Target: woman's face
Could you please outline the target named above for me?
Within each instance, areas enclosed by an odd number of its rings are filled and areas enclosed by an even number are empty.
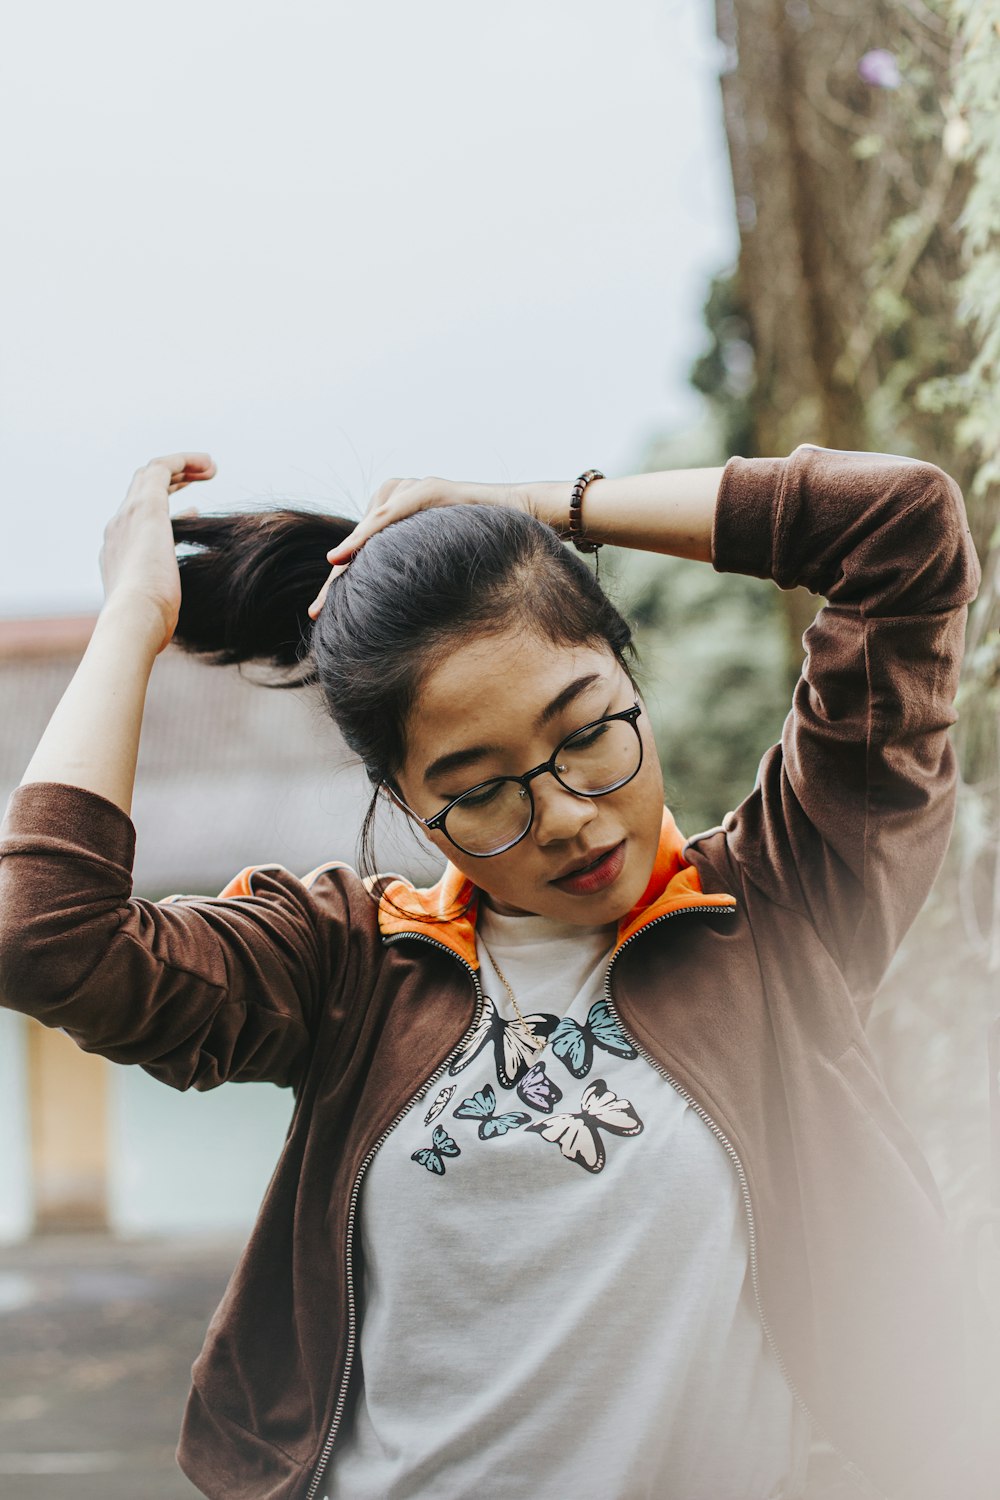
[[[405,801],[418,816],[429,819],[457,795],[491,776],[521,775],[548,759],[564,737],[606,713],[629,709],[636,700],[635,688],[608,646],[559,646],[518,630],[474,639],[457,649],[425,679],[407,725],[408,753],[397,779]],[[661,830],[664,791],[660,765],[645,708],[637,720],[643,747],[642,765],[633,779],[618,789],[594,799],[570,793],[551,775],[539,775],[530,783],[535,805],[535,817],[526,835],[509,850],[489,857],[474,857],[457,848],[441,830],[425,831],[428,839],[485,893],[494,909],[509,914],[535,913],[583,925],[597,925],[620,919],[640,899],[652,872]],[[620,872],[598,891],[574,892],[552,882],[619,843]],[[432,764],[447,754],[486,747],[459,767],[436,773]],[[562,704],[537,728],[541,715],[562,695]]]

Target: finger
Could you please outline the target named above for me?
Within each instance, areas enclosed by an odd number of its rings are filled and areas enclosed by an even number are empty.
[[[382,513],[372,513],[361,522],[339,543],[326,554],[328,560],[332,562],[344,562],[350,559],[369,537],[386,524],[389,518]]]
[[[173,493],[193,482],[201,482],[214,478],[217,472],[217,465],[206,455],[207,462],[194,464],[189,463],[183,470],[178,471],[172,470],[168,486],[168,493]]]
[[[326,560],[332,563],[346,561],[353,553],[353,542],[354,532],[349,537],[327,552]]]
[[[171,494],[193,481],[213,478],[217,470],[214,461],[209,454],[195,453],[179,453],[154,459],[135,471],[125,500],[161,498],[164,493]]]
[[[315,620],[321,611],[332,582],[337,576],[345,570],[347,564],[343,564],[333,568],[317,596],[308,607],[309,617]]]
[[[216,464],[208,452],[190,452],[184,451],[157,457],[149,461],[147,468],[164,466],[172,473],[215,470]]]
[[[327,559],[332,562],[347,562],[367,539],[385,527],[414,513],[430,502],[426,489],[418,480],[393,478],[384,482],[376,492],[365,515],[350,534],[328,552]]]
[[[137,472],[136,477],[147,475],[159,489],[165,487],[169,495],[193,482],[200,482],[213,478],[217,472],[217,467],[210,455],[201,453],[178,453],[154,459]]]
[[[308,608],[308,614],[311,619],[315,620],[320,613],[325,602],[329,587],[329,579],[324,584],[316,598],[311,602]]]
[[[315,621],[321,611],[327,595],[330,582],[329,577],[322,587],[318,595],[310,604],[308,608],[309,617]]]
[[[393,521],[402,519],[408,512],[398,511],[393,515],[387,506],[382,506],[371,512],[338,544],[326,554],[327,560],[339,563],[348,561],[360,548],[368,538]]]

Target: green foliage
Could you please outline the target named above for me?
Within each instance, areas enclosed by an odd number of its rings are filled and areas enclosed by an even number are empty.
[[[859,160],[865,160],[877,156],[884,148],[885,142],[881,135],[872,133],[859,137],[851,147],[852,154]]]
[[[721,575],[706,563],[636,551],[618,551],[609,562],[611,592],[632,624],[643,667],[643,695],[649,709],[663,769],[667,800],[680,828],[689,835],[715,825],[751,791],[760,757],[779,736],[788,706],[786,659],[787,645],[779,591],[769,582],[733,574]],[[735,269],[714,276],[702,310],[710,346],[693,364],[690,382],[706,397],[706,420],[699,429],[651,444],[642,467],[648,470],[720,466],[733,454],[752,455],[755,451],[750,399],[755,383],[750,328]]]
[[[715,825],[752,790],[756,767],[764,751],[780,734],[787,707],[783,669],[785,645],[772,584],[739,575],[720,575],[705,563],[633,551],[616,555],[612,593],[633,626],[642,664],[643,696],[649,709],[663,767],[667,801],[681,829],[688,835]]]
[[[691,384],[709,400],[719,431],[720,449],[724,455],[718,462],[733,454],[751,455],[754,451],[753,417],[748,398],[754,386],[754,356],[751,327],[741,294],[738,268],[733,268],[713,277],[703,309],[703,316],[710,341],[708,350],[696,359],[690,373]]]

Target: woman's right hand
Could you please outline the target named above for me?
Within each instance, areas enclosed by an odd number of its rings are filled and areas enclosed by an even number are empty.
[[[169,510],[169,496],[192,482],[210,479],[217,473],[215,462],[208,453],[178,453],[154,459],[135,471],[125,499],[106,525],[99,559],[107,606],[119,601],[142,601],[151,612],[154,630],[159,634],[158,653],[168,645],[178,622],[181,594],[180,577]]]
[[[505,506],[536,515],[532,486],[525,484],[510,484],[452,481],[434,476],[425,478],[391,478],[383,483],[370,501],[366,514],[346,537],[326,554],[327,561],[334,566],[308,610],[311,619],[317,619],[325,602],[331,583],[347,566],[369,537],[386,526],[424,509],[453,504],[467,503]]]

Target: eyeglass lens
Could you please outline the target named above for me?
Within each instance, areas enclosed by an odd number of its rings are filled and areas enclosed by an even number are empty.
[[[597,797],[622,785],[636,773],[641,762],[641,741],[637,728],[628,720],[616,719],[579,732],[563,742],[556,756],[556,778],[569,790]],[[522,836],[530,825],[532,815],[531,800],[527,788],[514,780],[493,780],[460,799],[447,814],[446,831],[452,840],[470,854],[483,856],[499,851]]]

